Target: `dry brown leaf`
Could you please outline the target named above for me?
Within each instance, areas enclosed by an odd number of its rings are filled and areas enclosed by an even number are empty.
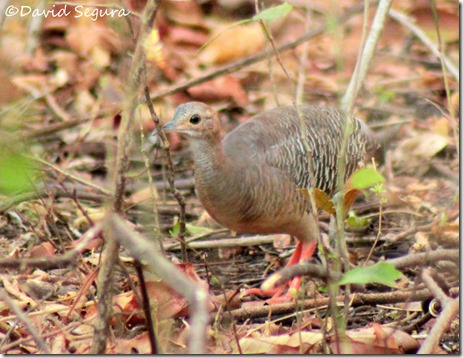
[[[304,85],[305,91],[308,93],[319,91],[322,92],[334,93],[338,93],[339,87],[336,81],[332,79],[325,75],[316,75],[312,74],[307,76]]]
[[[227,30],[226,29],[233,24],[228,24],[220,27],[211,34],[210,39],[214,39],[206,48],[201,51],[199,55],[200,62],[206,64],[221,64],[254,54],[258,52],[262,48],[265,43],[266,38],[260,25],[256,22],[253,22],[248,24],[236,26]],[[216,36],[220,36],[215,39]]]
[[[392,159],[393,165],[400,168],[408,173],[418,175],[422,174],[427,171],[428,167],[425,162],[430,159],[446,147],[449,143],[449,137],[434,133],[419,133],[402,141],[397,148],[392,154]]]
[[[29,257],[34,258],[47,258],[54,257],[55,255],[56,250],[53,245],[49,242],[45,242],[37,246],[34,246],[29,252]]]
[[[196,48],[200,48],[203,44],[207,42],[208,36],[204,32],[184,27],[177,26],[169,29],[168,41],[176,45],[182,45],[191,46]]]
[[[145,202],[146,201],[151,201],[153,198],[153,193],[154,195],[154,199],[157,200],[158,198],[158,193],[157,191],[153,191],[150,187],[146,187],[133,193],[128,199],[132,204],[137,205]]]
[[[189,316],[189,303],[187,299],[179,294],[165,282],[161,281],[152,281],[147,279],[146,285],[153,309],[155,314],[159,320],[184,316]],[[206,281],[201,280],[196,273],[192,264],[177,264],[176,266],[190,279],[197,282],[205,288],[208,289],[208,285]],[[215,307],[211,300],[209,300],[209,310],[213,311]]]
[[[345,212],[347,213],[350,209],[351,207],[358,195],[360,195],[361,191],[357,189],[349,189],[344,195],[344,202]]]
[[[454,222],[443,224],[438,223],[432,227],[432,233],[436,236],[436,240],[439,244],[443,245],[444,244],[455,248],[459,247],[460,241],[460,232],[459,217]]]
[[[136,337],[130,339],[126,339],[118,338],[114,347],[109,348],[106,352],[106,354],[151,354],[151,346],[148,332],[144,332],[139,335],[135,336]]]
[[[27,295],[23,293],[20,289],[17,281],[15,280],[11,282],[7,275],[0,275],[0,278],[4,288],[8,293],[19,300],[21,302],[16,302],[17,306],[24,308],[26,307],[35,308],[37,305],[35,301]]]
[[[449,119],[448,119],[444,117],[440,117],[433,120],[431,120],[431,128],[432,132],[443,136],[448,136],[450,132],[450,126]]]
[[[335,215],[336,211],[335,210],[334,205],[329,196],[323,191],[317,188],[314,191],[314,199],[316,204],[318,208],[325,211],[330,214]]]
[[[13,77],[11,81],[17,87],[22,90],[31,94],[35,97],[40,97],[44,95],[49,90],[53,90],[54,88],[48,88],[44,85],[48,82],[48,76],[44,75],[40,75],[30,74],[32,75],[17,76]]]
[[[439,19],[438,25],[441,39],[444,43],[455,42],[459,40],[459,32],[454,30],[459,27],[459,18],[458,7],[455,2],[453,7],[449,1],[446,5],[444,2],[436,2],[436,7]],[[436,31],[436,23],[433,16],[433,11],[429,2],[424,4],[423,2],[417,6],[410,12],[410,16],[416,20],[416,25],[420,27],[431,40],[435,43],[437,43],[438,39]]]
[[[253,332],[250,336],[242,338],[239,341],[240,347],[243,354],[288,354],[301,353],[306,354],[310,352],[314,346],[322,340],[323,336],[321,333],[309,332],[299,332],[292,334],[288,334],[273,336],[266,336],[258,332]],[[232,344],[234,354],[239,353],[236,344]]]
[[[415,235],[415,241],[413,245],[412,246],[412,250],[419,252],[430,248],[429,237],[429,233],[423,232],[417,232]]]
[[[247,96],[239,80],[237,80],[233,75],[226,75],[204,83],[191,87],[187,91],[195,100],[207,102],[214,102],[226,99],[233,99],[238,105],[243,106],[247,103]]]
[[[109,53],[117,53],[121,47],[121,43],[118,35],[114,30],[109,27],[93,22],[87,18],[83,17],[78,19],[83,19],[77,25],[69,27],[66,32],[66,39],[71,49],[81,56],[81,57],[88,58],[88,56],[96,56],[96,54],[91,52],[96,48],[98,48],[102,51]],[[97,59],[99,58],[93,58],[93,60]]]
[[[49,351],[53,354],[66,354],[70,352],[67,349],[67,342],[66,335],[62,333],[59,333],[50,338],[50,340],[46,343],[49,343],[51,347]]]
[[[419,343],[408,334],[402,331],[389,327],[382,326],[376,323],[371,327],[348,331],[337,339],[333,336],[329,338],[329,346],[334,354],[402,354],[419,348]]]
[[[164,12],[167,19],[174,23],[179,24],[198,27],[204,27],[204,17],[203,12],[199,3],[194,1],[164,1],[161,8]]]

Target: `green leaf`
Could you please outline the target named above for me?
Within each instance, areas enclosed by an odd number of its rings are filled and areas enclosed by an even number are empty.
[[[363,218],[358,216],[353,212],[349,212],[347,221],[346,222],[347,226],[351,228],[359,229],[367,227],[370,223],[370,220],[367,218]]]
[[[212,229],[204,227],[196,226],[190,224],[186,224],[186,236],[200,236],[208,234],[213,231]],[[174,238],[178,236],[180,229],[180,225],[178,221],[172,228],[169,232],[172,238]]]
[[[189,233],[193,236],[197,236],[204,235],[211,233],[213,230],[209,228],[199,226],[195,226],[190,224],[186,224],[186,228]]]
[[[169,234],[170,234],[172,238],[176,238],[178,236],[180,229],[180,225],[178,221],[177,224],[176,222],[170,231],[169,229]]]
[[[252,17],[252,21],[253,20],[257,21],[262,20],[270,22],[276,20],[285,16],[292,10],[293,6],[287,3],[282,3],[284,4],[266,9]]]
[[[0,193],[8,195],[29,190],[31,189],[32,163],[28,158],[16,152],[3,150],[5,151],[0,151]]]
[[[351,178],[351,182],[353,187],[360,190],[368,188],[385,181],[384,177],[380,173],[375,170],[371,168],[362,168],[354,173]]]
[[[369,266],[365,267],[359,267],[352,270],[344,274],[342,279],[335,284],[339,285],[343,285],[357,283],[357,284],[376,283],[382,284],[388,286],[393,287],[394,282],[403,274],[395,268],[391,263],[381,262],[374,265]]]

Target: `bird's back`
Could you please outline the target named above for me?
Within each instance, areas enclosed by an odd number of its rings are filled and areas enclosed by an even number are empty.
[[[312,185],[330,194],[334,191],[336,182],[338,155],[342,144],[345,122],[345,117],[340,111],[331,108],[303,105],[296,108],[292,106],[281,107],[258,114],[229,133],[223,140],[223,149],[225,154],[236,161],[255,164],[277,168],[289,174],[294,180],[297,186],[302,188]],[[347,177],[351,174],[360,162],[364,159],[367,152],[374,148],[375,143],[371,132],[365,124],[354,117],[352,133],[349,138],[346,157],[347,163]],[[311,176],[315,182],[310,182]]]

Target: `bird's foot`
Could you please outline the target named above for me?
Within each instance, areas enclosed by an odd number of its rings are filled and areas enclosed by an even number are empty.
[[[252,295],[256,295],[260,297],[267,298],[265,302],[269,304],[281,303],[294,301],[298,295],[301,284],[301,280],[298,276],[292,280],[292,281],[281,286],[266,290],[258,288],[253,288],[245,290],[240,296],[243,297]]]
[[[242,297],[251,295],[255,295],[266,298],[270,297],[264,302],[269,303],[276,303],[289,302],[295,300],[299,296],[302,279],[301,277],[295,277],[290,281],[276,287],[272,287],[268,289],[254,288],[245,290],[241,296]],[[287,266],[292,266],[304,260],[308,260],[312,257],[317,245],[317,241],[310,241],[308,242],[299,242],[295,251],[288,262]]]

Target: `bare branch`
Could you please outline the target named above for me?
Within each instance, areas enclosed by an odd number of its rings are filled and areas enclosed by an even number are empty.
[[[186,298],[190,302],[191,308],[191,326],[189,340],[189,354],[201,354],[205,352],[206,339],[207,335],[207,327],[209,320],[207,305],[209,298],[207,291],[200,285],[189,279],[173,264],[165,258],[154,243],[131,229],[119,215],[115,214],[108,218],[109,226],[113,228],[116,239],[122,243],[134,258],[140,261],[145,261],[150,268],[166,283],[177,292]]]

